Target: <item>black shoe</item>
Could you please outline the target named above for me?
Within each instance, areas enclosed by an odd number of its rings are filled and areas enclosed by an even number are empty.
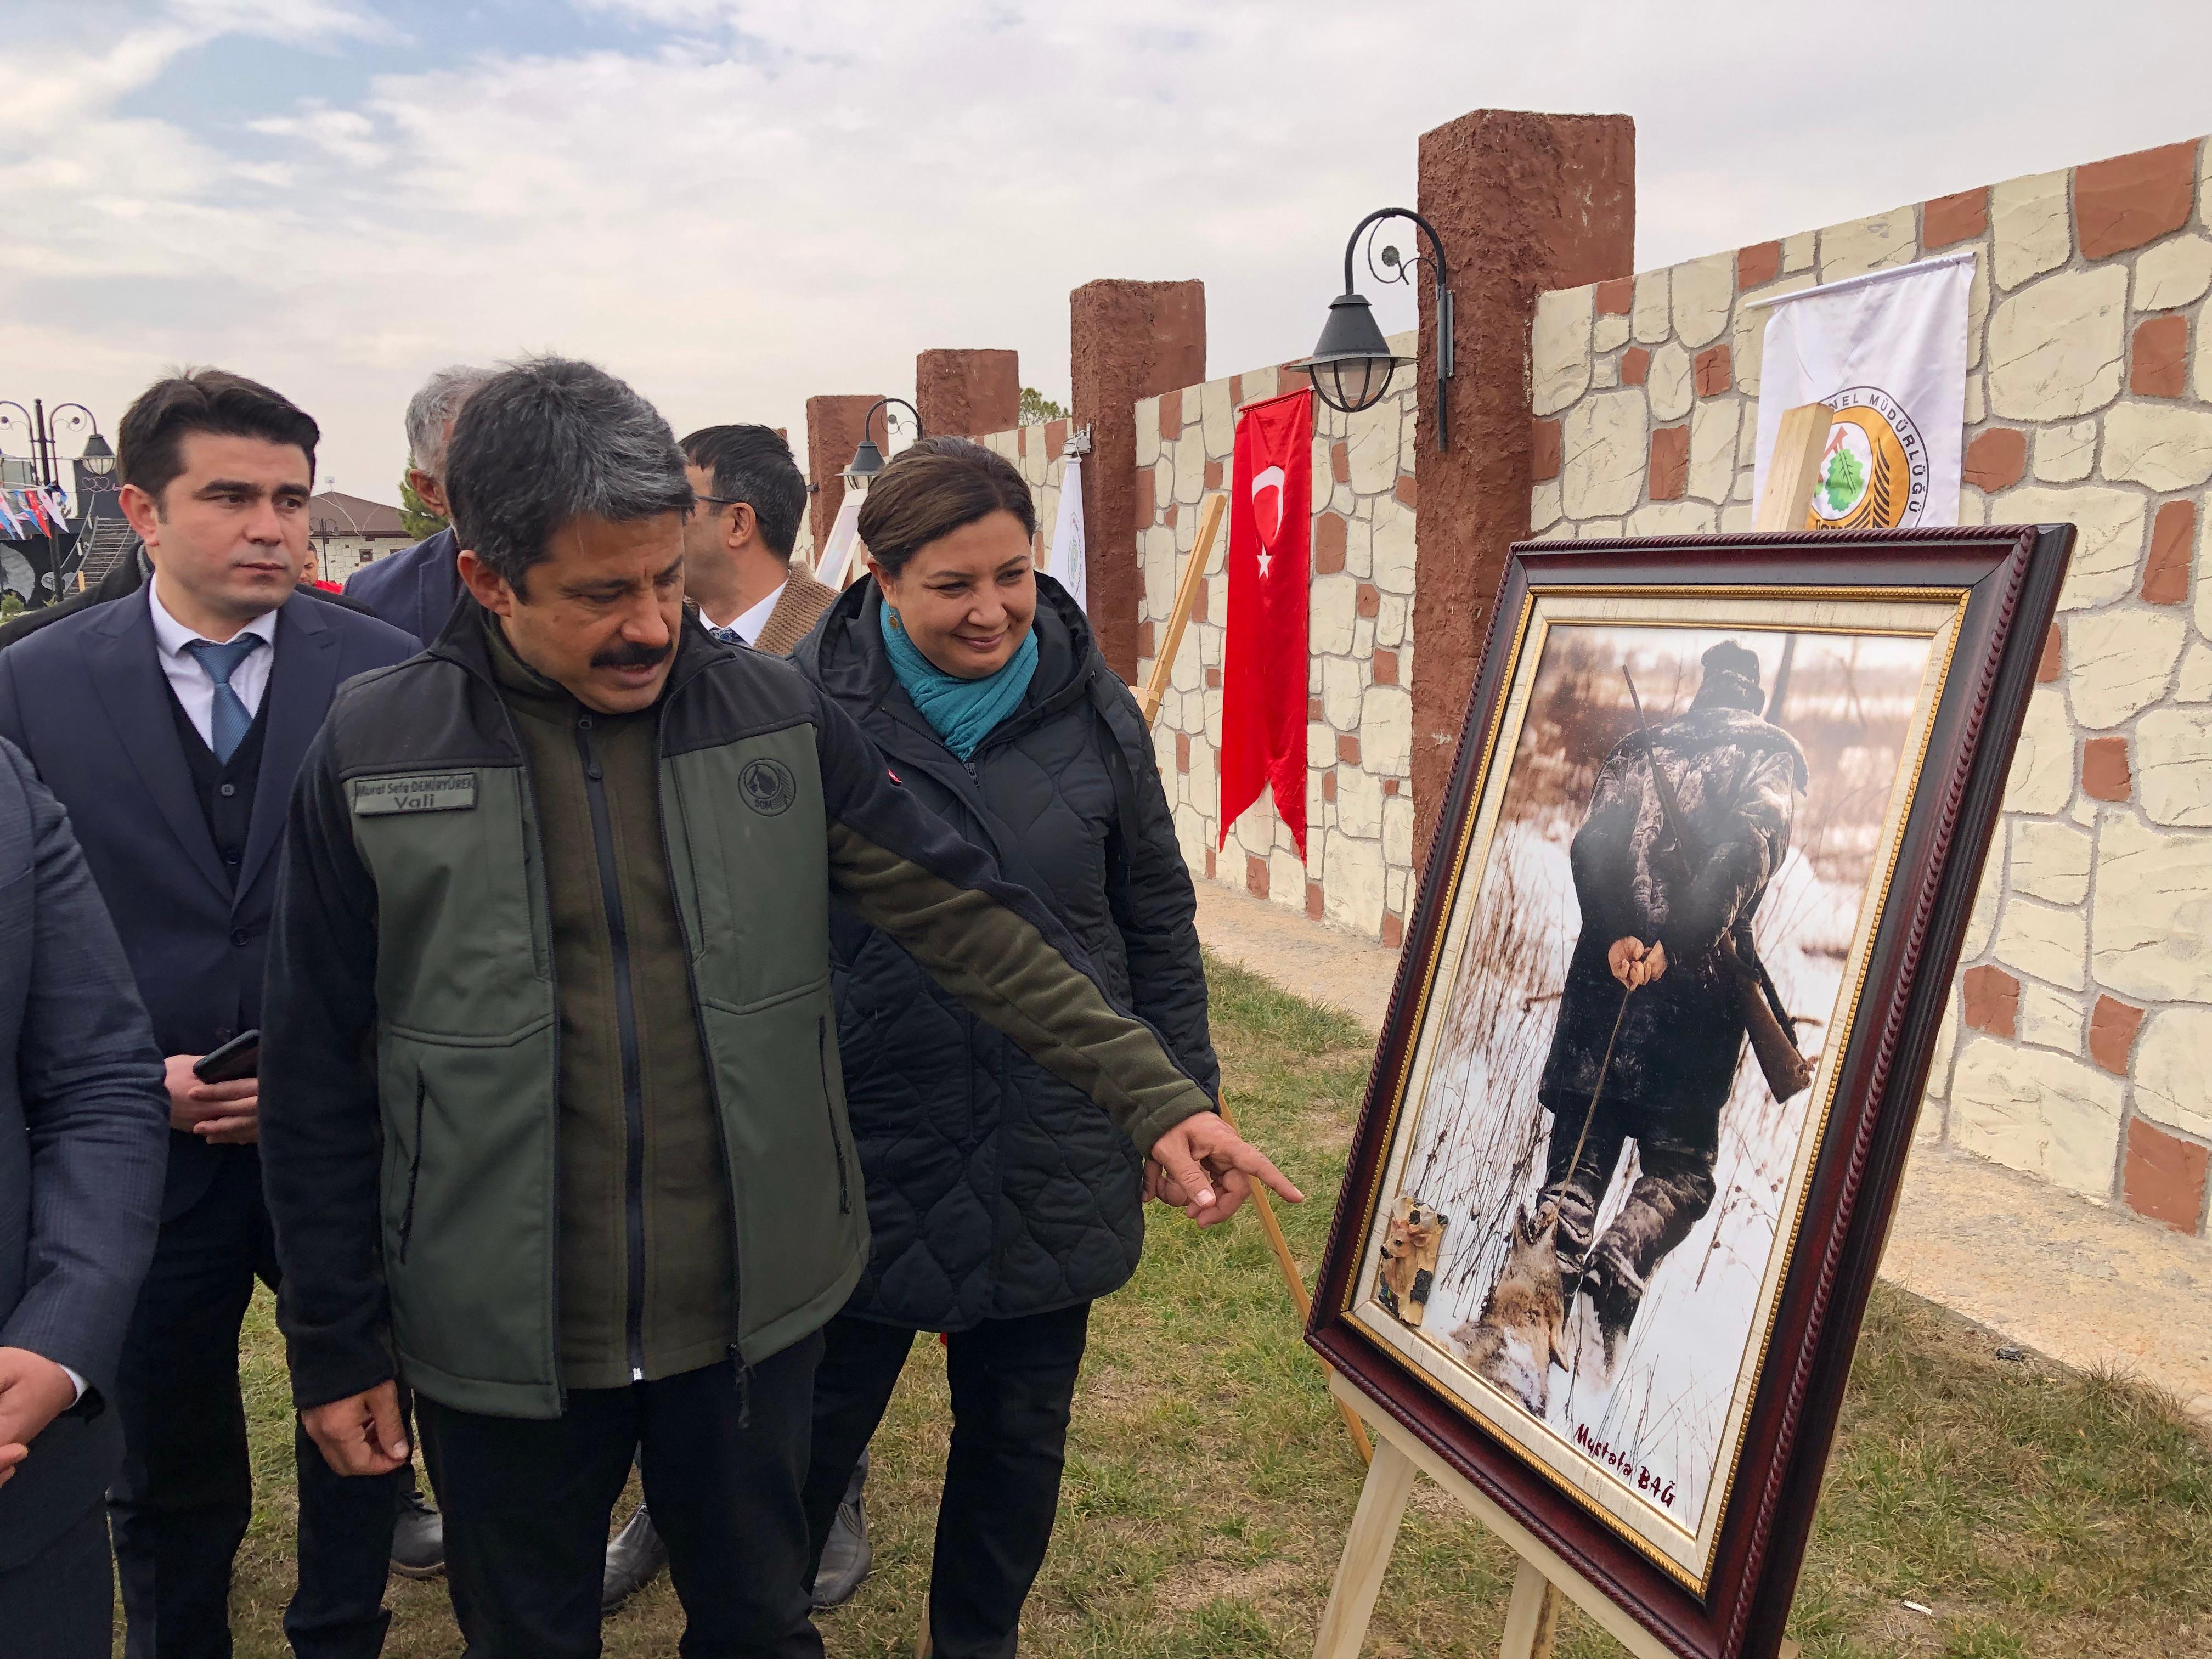
[[[873,1553],[867,1538],[865,1507],[865,1486],[867,1467],[865,1453],[836,1510],[812,1589],[811,1605],[817,1611],[836,1607],[851,1600],[871,1570]]]
[[[668,1550],[652,1522],[647,1506],[642,1503],[607,1545],[602,1600],[603,1615],[616,1612],[656,1577],[668,1562]]]
[[[416,1490],[411,1489],[401,1493],[391,1553],[391,1570],[410,1579],[427,1579],[439,1576],[444,1571],[445,1557],[441,1516]]]

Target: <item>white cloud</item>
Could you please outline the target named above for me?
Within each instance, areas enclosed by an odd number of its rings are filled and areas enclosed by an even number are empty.
[[[624,50],[568,50],[554,12],[538,52],[440,61],[434,38],[416,41],[419,66],[342,95],[309,77],[282,100],[185,133],[140,94],[215,34],[241,31],[337,53],[392,28],[364,8],[319,0],[187,0],[98,51],[48,54],[27,143],[0,167],[10,199],[67,200],[68,212],[18,216],[0,252],[0,394],[86,398],[112,420],[163,362],[216,360],[265,377],[310,406],[326,427],[325,470],[362,495],[386,495],[401,462],[400,408],[418,376],[437,365],[548,347],[591,355],[636,381],[679,426],[751,417],[799,430],[810,392],[910,390],[914,353],[931,345],[1017,345],[1029,380],[1065,395],[1067,290],[1099,275],[1206,279],[1213,373],[1291,357],[1311,345],[1350,226],[1369,207],[1413,198],[1418,134],[1475,106],[1623,110],[1639,119],[1639,264],[1682,258],[2032,170],[2184,137],[2207,125],[2193,68],[2212,41],[2207,8],[2150,3],[2129,30],[2092,29],[2053,0],[2023,0],[2002,31],[1970,9],[1863,4],[1854,15],[1880,52],[1817,51],[1752,0],[1667,9],[1575,0],[1531,11],[1435,0],[1360,10],[1313,0],[1207,6],[1129,0],[1102,14],[955,1],[755,5],[716,0],[586,0],[592,24],[635,23]]]

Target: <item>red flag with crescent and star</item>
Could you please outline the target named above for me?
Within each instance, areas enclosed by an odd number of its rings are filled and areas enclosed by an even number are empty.
[[[1237,427],[1231,492],[1223,682],[1223,738],[1219,769],[1221,845],[1225,845],[1231,823],[1270,786],[1278,811],[1305,859],[1312,415],[1310,391],[1302,391],[1244,406]]]

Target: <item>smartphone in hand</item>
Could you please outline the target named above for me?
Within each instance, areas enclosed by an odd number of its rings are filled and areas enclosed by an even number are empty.
[[[258,1076],[259,1034],[257,1029],[243,1032],[195,1061],[191,1071],[200,1083],[213,1084],[240,1080]]]

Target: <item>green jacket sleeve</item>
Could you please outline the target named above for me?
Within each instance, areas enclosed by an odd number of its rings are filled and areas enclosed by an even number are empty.
[[[1206,1091],[1176,1066],[1155,1030],[1114,1006],[1079,945],[1039,900],[1001,878],[993,860],[913,799],[849,714],[817,691],[817,744],[827,813],[831,883],[863,920],[892,937],[945,988],[1060,1078],[1092,1097],[1142,1152],[1177,1121],[1212,1108]]]

